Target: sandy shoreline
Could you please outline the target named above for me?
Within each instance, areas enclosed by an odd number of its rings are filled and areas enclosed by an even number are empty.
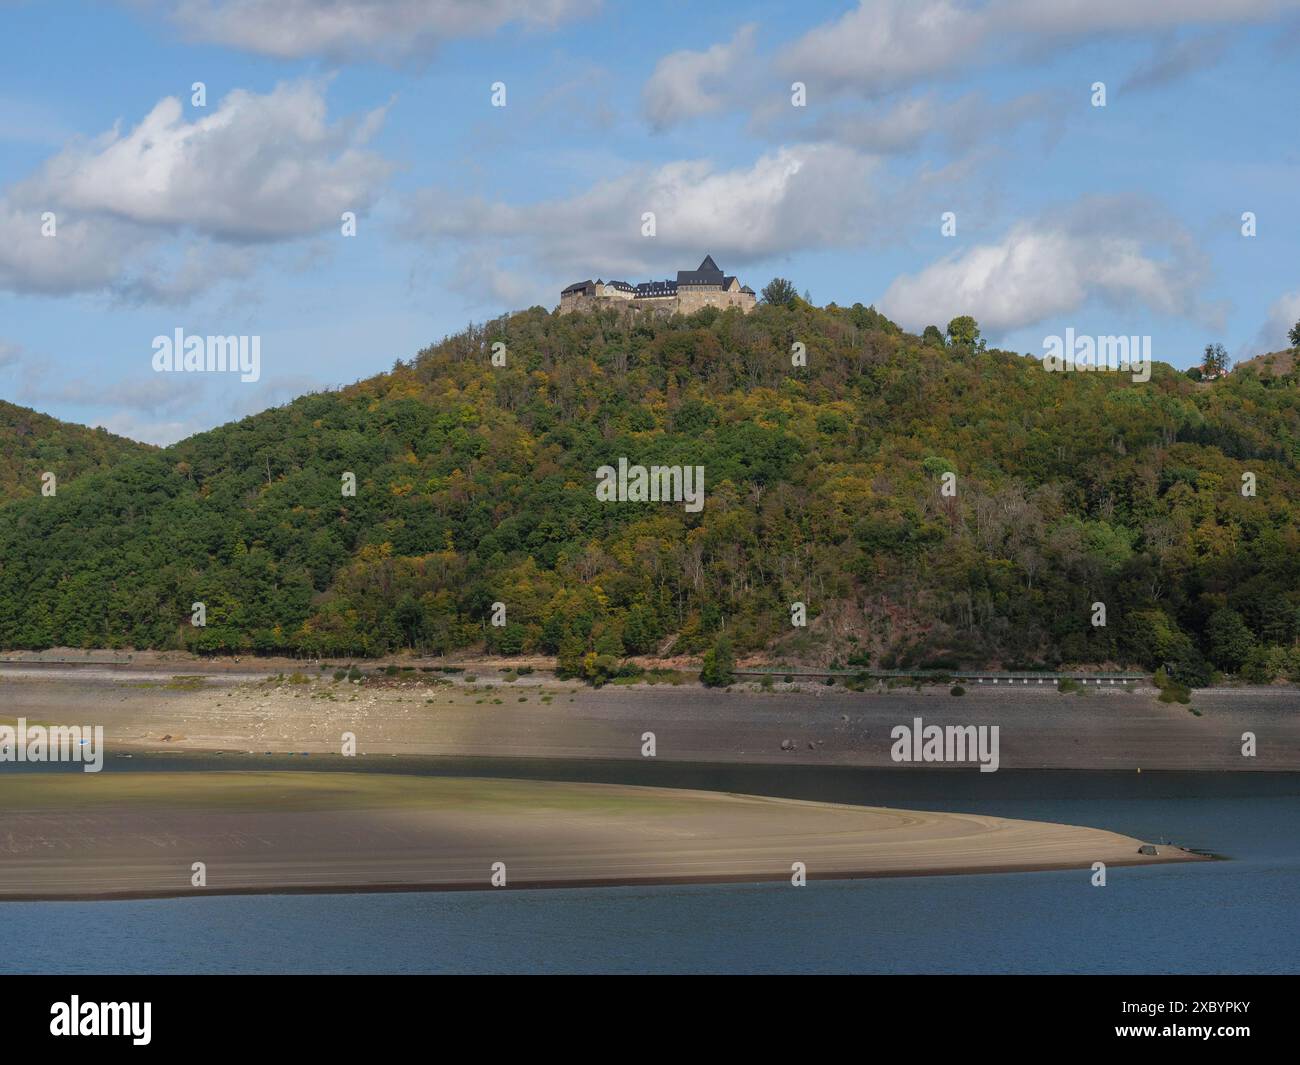
[[[0,802],[6,810],[6,832],[0,836],[0,899],[102,899],[236,893],[501,889],[491,883],[495,863],[504,863],[505,889],[648,884],[790,881],[793,862],[805,863],[808,879],[1074,869],[1087,878],[1093,862],[1122,866],[1207,859],[1164,845],[1153,855],[1140,854],[1137,839],[1098,829],[975,815],[902,810],[651,787],[470,778],[414,778],[373,774],[240,772],[0,776]],[[206,864],[206,886],[190,883],[195,861]]]
[[[1139,855],[1140,841],[1104,830],[983,816],[893,809],[892,787],[872,807],[649,786],[401,772],[401,760],[476,758],[551,762],[712,765],[701,786],[712,789],[727,766],[892,767],[890,731],[896,724],[997,725],[1001,738],[1001,769],[1294,770],[1300,768],[1300,716],[1291,690],[1196,694],[1197,716],[1144,692],[979,691],[953,698],[944,687],[861,694],[838,688],[810,691],[709,691],[694,685],[592,689],[538,675],[517,677],[427,674],[335,680],[332,673],[278,679],[128,670],[0,667],[0,723],[103,725],[108,756],[102,773],[0,771],[6,830],[0,834],[0,899],[113,899],[214,894],[487,890],[493,862],[506,862],[508,888],[786,881],[794,861],[806,862],[808,879],[1076,870],[1085,878],[1094,860],[1117,866],[1206,859],[1171,846]],[[1241,733],[1258,735],[1258,757],[1241,757]],[[207,884],[189,883],[194,861],[207,863]],[[971,765],[944,769],[990,781]],[[348,735],[354,738],[356,759],[341,756]],[[647,734],[654,735],[654,758],[644,756]],[[177,756],[170,765],[149,765],[156,756]]]
[[[660,761],[891,767],[891,728],[921,718],[928,724],[999,726],[1001,769],[1193,770],[1198,771],[1300,771],[1300,694],[1288,688],[1195,692],[1191,707],[1158,702],[1151,691],[1096,690],[1084,695],[1020,689],[975,690],[954,698],[943,687],[861,694],[839,688],[797,692],[714,692],[692,685],[593,689],[532,674],[514,681],[419,674],[399,681],[370,677],[358,685],[318,673],[300,684],[274,683],[237,675],[201,676],[155,672],[125,674],[0,667],[0,722],[103,724],[110,754],[135,751],[220,751],[245,754],[340,754],[345,732],[354,735],[358,755],[622,760],[642,758],[643,737],[650,732]],[[1256,736],[1256,756],[1241,754],[1246,731]]]

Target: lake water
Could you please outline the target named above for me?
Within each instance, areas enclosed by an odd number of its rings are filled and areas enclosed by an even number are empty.
[[[88,903],[8,903],[0,905],[0,972],[117,973],[849,972],[1295,973],[1300,966],[1300,774],[1157,774],[850,770],[589,763],[464,762],[383,764],[382,768],[687,786],[862,803],[968,811],[1096,826],[1151,840],[1164,839],[1225,856],[1229,860],[1185,866],[1110,869],[1106,887],[1092,887],[1090,871],[811,882],[802,889],[785,884],[351,895],[251,896]],[[133,768],[174,768],[177,762],[162,760]]]

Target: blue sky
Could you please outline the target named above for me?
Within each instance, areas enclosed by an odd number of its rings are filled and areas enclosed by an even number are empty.
[[[821,302],[874,304],[910,329],[973,313],[992,343],[1039,355],[1049,333],[1151,334],[1155,358],[1186,368],[1214,340],[1238,359],[1286,346],[1285,332],[1300,316],[1299,189],[1300,0],[986,0],[902,0],[793,4],[593,3],[570,0],[144,0],[89,3],[0,1],[5,62],[0,72],[0,399],[164,444],[317,388],[363,379],[468,323],[534,304],[555,305],[562,285],[589,277],[665,278],[709,254],[756,289],[781,274]],[[153,372],[152,338],[174,332],[262,337],[261,379]],[[358,214],[357,236],[341,235],[339,216]],[[643,212],[656,214],[656,236],[641,236]],[[1243,237],[1241,215],[1254,212],[1258,235]],[[492,107],[492,83],[505,83],[506,106]],[[1105,83],[1106,107],[1092,106],[1093,83]],[[206,85],[206,107],[191,104],[195,81]],[[806,86],[806,106],[792,105],[792,83]],[[956,213],[956,235],[940,232],[946,211]],[[41,233],[46,211],[57,220],[53,237]]]

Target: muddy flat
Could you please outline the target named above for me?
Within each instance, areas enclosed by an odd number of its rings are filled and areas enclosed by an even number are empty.
[[[103,724],[108,749],[341,754],[344,733],[354,735],[357,754],[545,758],[640,759],[644,732],[654,732],[659,761],[891,766],[891,728],[920,716],[926,724],[1000,727],[1001,769],[1206,770],[1300,770],[1300,691],[1289,687],[1194,692],[1191,707],[1158,702],[1153,691],[1089,690],[1081,695],[1037,688],[970,688],[964,697],[951,697],[945,687],[860,694],[842,689],[711,692],[696,685],[589,688],[532,675],[508,684],[495,676],[449,678],[419,674],[396,682],[371,676],[356,684],[318,672],[302,676],[300,683],[255,680],[242,676],[8,668],[0,669],[0,723]],[[1242,754],[1246,732],[1256,738],[1252,757]]]
[[[910,811],[660,788],[468,778],[425,778],[373,773],[308,772],[66,773],[0,774],[0,806],[7,812],[0,838],[0,898],[100,898],[209,893],[356,890],[490,889],[495,864],[506,887],[791,880],[794,863],[804,862],[808,879],[1076,868],[1086,878],[1094,861],[1123,865],[1202,859],[1176,848],[1161,846],[1154,856],[1139,854],[1140,841],[1104,830],[976,815]],[[203,863],[207,884],[193,886],[195,862]]]

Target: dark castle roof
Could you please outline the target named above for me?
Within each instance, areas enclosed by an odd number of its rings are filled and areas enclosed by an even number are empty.
[[[710,255],[707,255],[695,271],[679,271],[677,277],[677,285],[724,286],[724,275]]]
[[[612,281],[604,283],[621,291],[632,292],[638,297],[669,297],[677,295],[679,286],[715,287],[727,290],[736,279],[735,275],[724,275],[710,255],[706,256],[695,271],[678,271],[676,280],[653,281],[641,283],[634,286],[624,281]],[[591,289],[594,284],[603,284],[599,279],[594,283],[590,280],[573,284],[562,290],[562,295],[585,292]],[[739,291],[753,295],[753,290],[747,286],[742,286]]]

